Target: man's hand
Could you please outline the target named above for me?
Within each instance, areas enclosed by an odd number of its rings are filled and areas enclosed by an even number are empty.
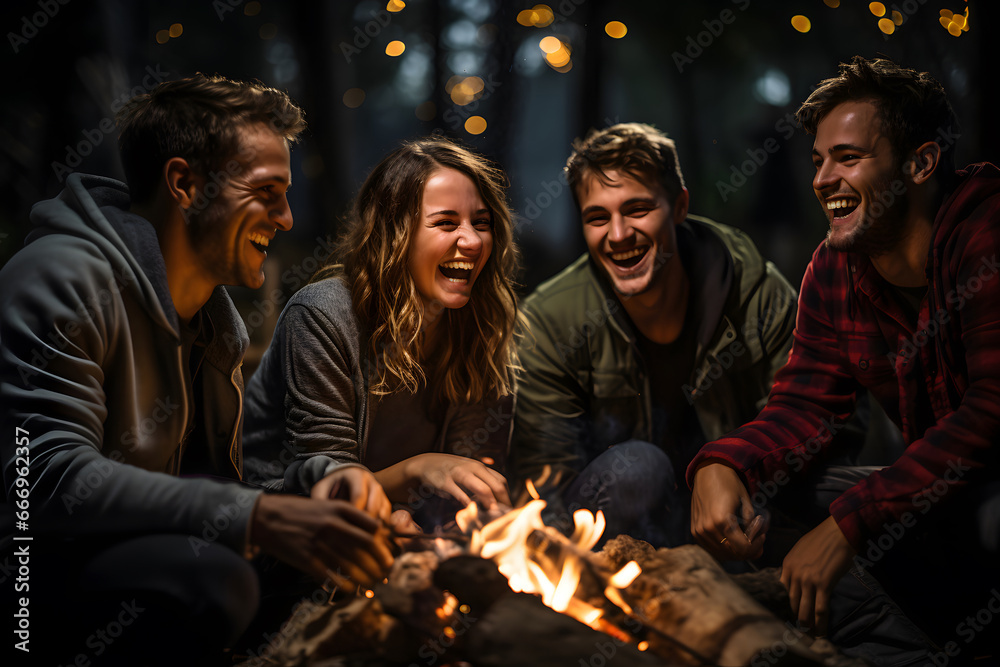
[[[468,505],[473,499],[488,509],[500,504],[511,506],[505,477],[476,459],[441,453],[427,453],[412,457],[378,473],[379,479],[384,481],[387,489],[395,487],[397,496],[405,497],[404,488],[414,488],[422,485],[431,488],[439,495],[453,498],[462,505]]]
[[[721,560],[748,559],[758,558],[762,553],[767,528],[762,517],[756,515],[747,490],[736,471],[727,465],[718,463],[709,463],[699,467],[695,474],[692,492],[691,529],[695,540],[715,557]],[[740,518],[747,529],[745,533],[740,526]]]
[[[372,473],[365,469],[353,465],[334,471],[315,484],[310,493],[311,497],[317,499],[338,499],[345,500],[358,509],[387,523],[392,513],[392,506],[383,489]]]
[[[383,579],[393,561],[388,542],[388,533],[379,519],[344,501],[279,494],[260,495],[251,520],[250,534],[252,543],[263,551],[311,575],[320,581],[331,578],[331,572],[367,586]]]
[[[813,629],[816,634],[823,635],[827,629],[830,594],[839,580],[850,568],[855,552],[846,539],[832,515],[799,540],[784,559],[781,580],[789,592],[791,608],[802,625]]]

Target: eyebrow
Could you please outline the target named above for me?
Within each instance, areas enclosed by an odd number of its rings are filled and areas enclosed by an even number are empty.
[[[442,210],[426,214],[428,217],[442,215],[453,216],[457,216],[460,214],[456,211],[452,210]],[[490,214],[490,210],[486,208],[482,208],[474,212],[474,215],[486,214]]]
[[[642,203],[646,204],[655,205],[656,201],[654,197],[634,197],[622,203],[622,207],[624,207],[638,203]],[[599,205],[591,205],[581,211],[581,215],[585,215],[593,211],[602,211],[607,210],[606,207]]]
[[[847,150],[857,152],[868,153],[872,150],[869,148],[847,143],[834,145],[827,150],[828,154],[832,154],[836,152]],[[818,150],[814,146],[812,153],[816,155],[820,154]]]

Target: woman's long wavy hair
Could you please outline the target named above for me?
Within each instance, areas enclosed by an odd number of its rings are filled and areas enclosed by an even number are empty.
[[[435,405],[470,403],[511,393],[514,362],[514,333],[517,317],[514,277],[520,257],[513,239],[512,216],[505,196],[506,179],[501,169],[482,157],[446,139],[426,138],[408,142],[384,158],[367,177],[352,207],[348,227],[329,262],[314,275],[313,281],[340,274],[351,290],[353,308],[368,336],[370,394],[384,395],[405,389],[414,393],[424,382],[431,388]],[[493,249],[474,285],[469,303],[460,309],[448,309],[438,302],[424,309],[407,265],[414,230],[420,222],[424,185],[440,169],[454,169],[471,178],[490,213],[493,225]],[[421,352],[425,325],[441,317],[435,350],[425,359]]]

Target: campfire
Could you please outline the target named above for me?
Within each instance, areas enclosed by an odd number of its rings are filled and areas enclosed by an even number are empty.
[[[371,591],[301,604],[266,648],[249,659],[244,666],[421,665],[529,666],[572,665],[783,665],[863,665],[839,656],[827,642],[815,640],[791,625],[786,596],[775,571],[731,577],[699,546],[655,550],[644,542],[623,536],[611,540],[599,554],[592,551],[606,528],[603,514],[577,510],[572,535],[565,535],[542,521],[545,502],[535,496],[524,505],[499,516],[484,516],[474,503],[456,514],[456,530],[423,542],[420,549],[400,554],[387,580]],[[770,609],[743,590],[751,589]]]

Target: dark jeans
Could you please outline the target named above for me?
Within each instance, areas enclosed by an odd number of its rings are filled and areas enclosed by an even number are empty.
[[[659,547],[672,547],[691,543],[690,522],[690,494],[686,488],[677,488],[675,470],[668,456],[652,444],[633,440],[612,447],[593,460],[567,489],[563,499],[570,512],[581,507],[605,512],[607,527],[602,542],[620,534],[627,534]],[[870,573],[854,567],[837,585],[831,599],[829,639],[847,655],[863,658],[879,666],[923,665],[937,648],[900,609]],[[834,499],[874,469],[831,468],[828,473],[806,486],[811,496],[804,501],[816,509],[803,522],[777,511],[767,537],[770,543],[772,533],[788,548],[814,524]],[[776,554],[778,565],[783,554]]]
[[[258,577],[248,561],[224,546],[201,543],[196,551],[186,535],[159,534],[134,537],[116,542],[109,540],[68,540],[40,535],[30,542],[17,542],[8,553],[27,544],[30,552],[30,588],[27,592],[31,617],[30,654],[20,654],[28,665],[186,665],[224,665],[223,650],[239,637],[256,613],[259,599]]]
[[[626,534],[645,541],[658,548],[691,543],[690,524],[690,492],[676,489],[674,467],[668,456],[658,447],[642,441],[631,440],[610,448],[594,459],[569,486],[564,494],[565,505],[571,513],[580,508],[604,512],[606,527],[598,547],[617,535]]]

